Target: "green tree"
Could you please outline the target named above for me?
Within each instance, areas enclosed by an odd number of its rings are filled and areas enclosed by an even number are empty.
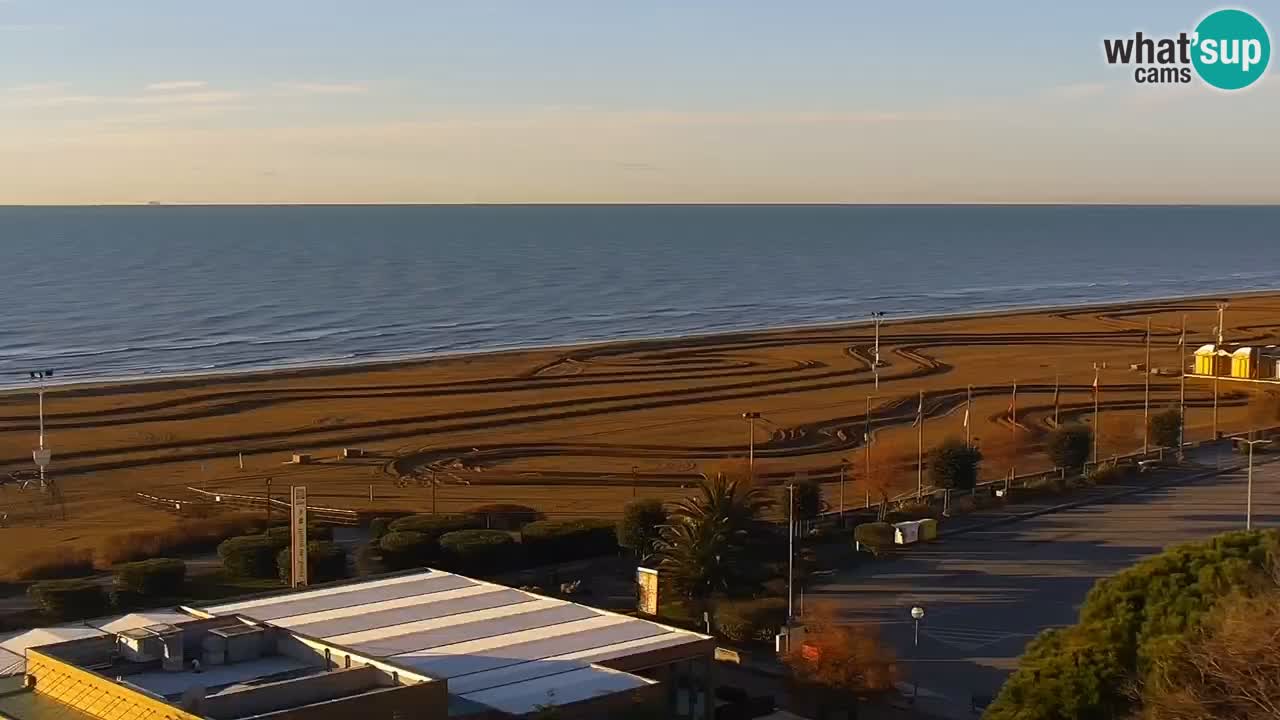
[[[1072,423],[1058,428],[1049,433],[1046,442],[1046,451],[1050,459],[1057,467],[1070,468],[1082,467],[1089,457],[1092,450],[1093,436],[1092,429],[1080,423]]]
[[[929,470],[931,481],[936,487],[957,490],[970,490],[976,485],[979,467],[982,460],[982,453],[976,448],[955,437],[949,437],[929,452]]]
[[[669,524],[663,527],[655,547],[658,566],[675,591],[684,597],[704,601],[715,593],[736,594],[748,589],[759,579],[753,567],[752,549],[757,539],[764,534],[762,514],[772,503],[764,492],[743,478],[718,474],[701,482],[694,496],[683,499],[672,506]]]
[[[806,523],[817,519],[823,510],[822,489],[820,483],[811,478],[795,481],[794,500],[795,520]]]
[[[668,523],[668,514],[662,502],[656,499],[639,499],[627,503],[623,511],[623,517],[617,522],[616,531],[618,545],[631,551],[642,565],[652,554],[662,526]]]
[[[1149,421],[1149,433],[1152,443],[1158,447],[1177,447],[1181,441],[1182,421],[1181,414],[1177,408],[1170,408],[1152,415]]]
[[[1175,547],[1095,584],[1081,607],[1077,625],[1044,632],[1029,644],[1016,673],[1008,680],[984,717],[988,720],[1110,720],[1128,717],[1135,708],[1133,686],[1148,684],[1186,655],[1186,641],[1197,636],[1204,621],[1221,600],[1236,593],[1250,594],[1274,586],[1268,575],[1280,542],[1280,532],[1272,530],[1261,532],[1236,532],[1217,536],[1206,542]]]

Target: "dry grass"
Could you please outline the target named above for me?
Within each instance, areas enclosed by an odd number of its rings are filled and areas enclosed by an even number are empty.
[[[5,578],[11,581],[26,581],[50,579],[80,577],[93,573],[93,553],[90,549],[61,546],[46,548],[37,548],[23,553],[9,562]]]
[[[264,523],[261,515],[235,514],[181,521],[169,527],[154,531],[138,531],[122,533],[106,537],[97,550],[96,559],[99,566],[106,567],[119,563],[157,557],[169,557],[212,550],[222,541],[230,537],[256,532],[262,529]]]

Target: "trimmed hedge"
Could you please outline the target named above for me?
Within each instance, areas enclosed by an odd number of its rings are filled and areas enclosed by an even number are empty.
[[[152,598],[173,598],[181,595],[186,577],[186,565],[183,560],[171,558],[155,558],[118,565],[113,569],[113,586],[117,592]]]
[[[277,577],[276,555],[282,549],[280,544],[265,535],[232,537],[218,545],[217,553],[225,570],[233,576],[264,579]]]
[[[860,524],[856,527],[854,533],[854,538],[858,543],[871,549],[873,553],[878,554],[887,548],[892,547],[895,535],[893,526],[888,523],[876,522]]]
[[[722,601],[716,605],[713,620],[718,631],[728,639],[737,642],[772,642],[779,629],[786,623],[786,599],[774,597],[766,597],[761,599],[742,601]]]
[[[564,521],[539,521],[526,525],[521,532],[521,539],[530,560],[536,564],[548,564],[618,553],[615,522],[603,519],[580,519]]]
[[[314,541],[307,544],[307,571],[309,584],[329,582],[345,578],[347,567],[347,553],[345,547],[329,541]],[[279,577],[286,584],[290,583],[292,578],[292,560],[290,548],[284,548],[275,556]]]
[[[102,586],[87,578],[77,579],[44,581],[33,584],[28,589],[28,594],[41,610],[51,618],[62,621],[86,619],[105,615],[110,607],[109,597]]]
[[[427,537],[434,544],[443,534],[463,530],[483,528],[483,520],[474,516],[464,515],[412,515],[393,520],[388,527],[391,532],[412,532],[419,533]]]
[[[445,534],[438,539],[442,563],[448,569],[463,573],[486,574],[510,569],[519,565],[523,555],[522,548],[508,532],[497,530],[462,530]]]
[[[393,530],[382,537],[378,543],[382,553],[383,564],[390,570],[400,570],[424,566],[432,560],[438,549],[435,539],[421,532]]]

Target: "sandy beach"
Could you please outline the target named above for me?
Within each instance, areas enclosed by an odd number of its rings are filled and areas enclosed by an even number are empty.
[[[1062,420],[1092,418],[1093,363],[1101,363],[1102,453],[1125,453],[1141,448],[1144,374],[1129,367],[1144,360],[1145,323],[1152,320],[1151,365],[1168,373],[1150,377],[1152,411],[1178,405],[1179,326],[1186,315],[1189,352],[1211,339],[1217,297],[884,323],[881,332],[880,388],[873,388],[871,326],[809,328],[453,357],[391,364],[57,388],[46,396],[46,431],[64,507],[53,513],[36,493],[7,482],[0,499],[9,519],[0,548],[0,565],[37,544],[91,547],[108,534],[173,524],[175,516],[135,501],[135,492],[186,500],[192,487],[261,495],[270,477],[276,498],[292,484],[307,484],[312,502],[357,510],[432,510],[457,511],[496,502],[531,506],[549,515],[613,516],[632,496],[674,498],[716,464],[744,460],[749,440],[743,411],[759,411],[754,437],[756,467],[767,483],[780,483],[800,472],[825,481],[828,503],[838,504],[840,466],[849,464],[844,502],[853,507],[884,483],[898,491],[915,487],[917,393],[925,391],[925,446],[962,434],[966,387],[973,385],[972,434],[985,452],[985,477],[1048,466],[1040,446],[1052,416],[1055,383],[1060,386]],[[37,434],[37,394],[30,390],[0,394],[0,476],[28,470]],[[1280,293],[1232,298],[1226,321],[1228,343],[1279,343]],[[1257,418],[1259,386],[1221,383],[1220,430],[1243,431]],[[1211,381],[1187,379],[1188,439],[1208,439],[1212,422]],[[863,447],[868,395],[875,442],[870,482]],[[337,461],[343,447],[365,448],[366,459]],[[1017,428],[1008,422],[1011,390],[1017,382]],[[286,464],[293,452],[311,453],[315,464]],[[433,490],[412,477],[436,477]]]

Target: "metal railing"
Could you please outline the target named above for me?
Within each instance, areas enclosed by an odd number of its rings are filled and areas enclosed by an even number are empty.
[[[206,503],[220,504],[236,508],[265,510],[269,506],[273,509],[278,509],[286,516],[291,507],[289,502],[276,498],[268,498],[260,496],[214,492],[188,486],[189,491],[204,499]],[[340,525],[359,525],[359,514],[352,510],[307,504],[308,519]]]

